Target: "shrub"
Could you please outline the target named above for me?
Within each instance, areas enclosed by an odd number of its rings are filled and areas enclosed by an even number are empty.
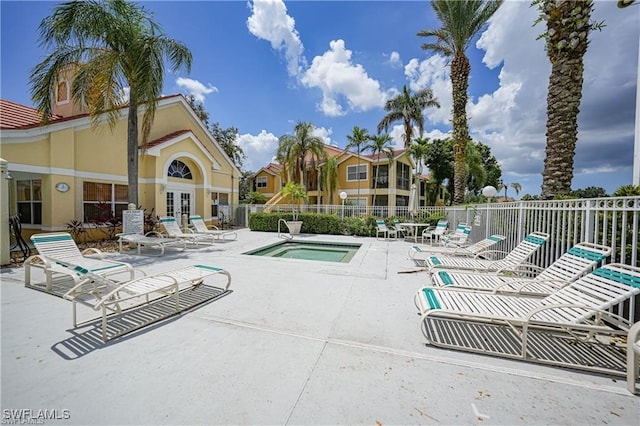
[[[375,217],[371,216],[359,217],[348,217],[343,220],[336,215],[330,214],[308,213],[302,213],[298,215],[298,220],[303,222],[301,232],[309,234],[325,234],[338,235],[342,234],[364,236],[371,236],[375,235]],[[293,213],[266,213],[260,212],[258,213],[251,213],[249,220],[249,228],[254,231],[277,232],[278,228],[278,222],[280,219],[289,220],[293,220]],[[281,225],[281,232],[287,232],[287,229]]]

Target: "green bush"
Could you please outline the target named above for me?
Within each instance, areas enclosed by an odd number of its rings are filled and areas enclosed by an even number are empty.
[[[356,217],[349,217],[342,219],[336,215],[330,214],[306,213],[302,213],[298,215],[298,220],[303,221],[301,233],[314,234],[326,234],[339,235],[341,234],[363,236],[375,236],[375,224],[376,218],[372,216]],[[252,213],[249,217],[249,228],[254,231],[277,232],[278,228],[278,220],[283,219],[289,221],[294,219],[292,213],[279,213]],[[285,226],[281,225],[281,232],[288,232]]]

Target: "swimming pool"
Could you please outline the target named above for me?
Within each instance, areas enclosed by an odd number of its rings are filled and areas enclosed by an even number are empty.
[[[351,260],[362,244],[356,243],[346,243],[324,242],[316,241],[312,242],[302,241],[294,241],[290,240],[277,243],[243,253],[249,255],[308,260],[347,263]]]

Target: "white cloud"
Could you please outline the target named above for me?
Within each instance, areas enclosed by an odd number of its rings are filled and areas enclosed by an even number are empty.
[[[377,107],[382,107],[387,98],[387,94],[382,91],[378,81],[369,77],[362,65],[358,64],[353,64],[351,60],[352,52],[345,48],[344,40],[332,40],[330,44],[330,49],[321,55],[314,58],[310,66],[301,78],[301,82],[306,86],[319,88],[322,92],[323,98],[318,108],[327,116],[337,116],[344,115],[348,110],[359,111],[365,111]]]
[[[422,61],[412,58],[404,68],[404,72],[409,82],[409,88],[413,91],[429,88],[433,91],[434,96],[438,101],[441,107],[439,108],[429,108],[425,110],[425,116],[433,124],[441,123],[446,125],[450,125],[452,104],[452,91],[450,77],[448,60],[444,57],[440,55],[434,55]]]
[[[336,145],[332,140],[330,136],[332,135],[333,131],[332,127],[328,129],[323,127],[314,127],[313,132],[312,130],[312,135],[321,138],[325,144],[330,145],[336,146]]]
[[[190,94],[194,96],[195,100],[199,102],[204,103],[205,96],[211,93],[218,92],[217,88],[211,85],[206,86],[202,83],[200,81],[188,78],[178,77],[175,83],[180,87],[184,89]]]
[[[238,135],[237,142],[247,157],[244,167],[247,170],[256,171],[273,161],[278,145],[278,137],[271,133],[263,130],[257,135],[246,134]]]
[[[295,20],[287,14],[287,10],[286,6],[282,0],[254,0],[250,6],[253,14],[247,19],[247,26],[250,32],[257,37],[270,42],[273,49],[283,51],[287,62],[287,68],[289,75],[296,76],[300,73],[304,60],[302,53],[304,48],[299,35],[295,27]]]
[[[389,64],[393,67],[402,67],[402,63],[399,52],[393,50],[389,56]]]

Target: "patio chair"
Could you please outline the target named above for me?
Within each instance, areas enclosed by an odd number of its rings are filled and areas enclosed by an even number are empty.
[[[431,276],[431,281],[434,286],[443,287],[452,286],[472,290],[543,297],[552,293],[562,287],[567,285],[601,265],[604,260],[611,254],[612,248],[605,246],[586,242],[582,242],[572,247],[534,278],[526,278],[489,274],[477,274],[465,272],[449,271],[439,271]]]
[[[640,292],[640,268],[621,264],[608,264],[580,278],[574,282],[544,298],[519,297],[464,291],[453,288],[423,288],[421,329],[428,343],[435,346],[558,366],[575,368],[607,374],[626,375],[626,338],[631,325],[630,321],[612,312],[624,303],[634,307],[636,297]]]
[[[403,239],[407,234],[408,236],[409,232],[407,228],[401,225],[401,223],[398,219],[394,219],[393,222],[393,229],[395,229],[398,235],[399,234]]]
[[[54,277],[61,276],[70,277],[76,284],[80,279],[78,273],[59,262],[53,261],[54,258],[59,260],[77,265],[95,274],[106,276],[124,273],[128,273],[131,280],[135,277],[135,271],[129,263],[104,259],[104,255],[98,248],[88,248],[81,252],[70,234],[65,232],[59,233],[44,233],[31,235],[31,240],[38,254],[29,257],[24,261],[25,275],[25,286],[37,289],[43,288],[31,285],[31,269],[35,268],[43,270],[46,278],[44,290],[51,292],[53,288]]]
[[[123,254],[123,245],[126,243],[128,247],[137,249],[137,253],[138,255],[142,254],[141,250],[144,248],[155,250],[159,250],[158,256],[162,256],[165,252],[165,248],[170,247],[177,247],[183,250],[186,248],[186,242],[184,239],[165,237],[161,234],[155,231],[152,231],[144,235],[129,233],[123,233],[117,234],[118,242],[119,252]]]
[[[473,257],[486,250],[490,247],[503,241],[507,237],[495,234],[490,236],[487,238],[467,246],[461,246],[454,242],[451,242],[442,246],[433,246],[415,245],[409,248],[409,258],[415,261],[421,261],[424,266],[424,259],[418,258],[418,254],[444,254],[450,256],[454,256]]]
[[[376,223],[376,239],[378,239],[381,234],[383,235],[385,239],[390,238],[393,236],[393,238],[397,238],[397,230],[386,226],[384,220],[377,220]]]
[[[106,277],[100,276],[70,263],[62,262],[70,269],[76,270],[83,278],[79,283],[62,296],[73,303],[73,326],[78,327],[77,310],[78,303],[97,311],[101,311],[102,337],[105,342],[110,339],[133,331],[179,313],[227,292],[231,282],[231,274],[222,268],[201,264],[193,265],[125,281],[113,281]],[[195,299],[186,291],[199,289],[205,278],[215,274],[221,274],[227,277],[223,291],[207,293],[204,298]],[[154,302],[154,308],[143,314],[128,315],[125,319],[115,319],[110,325],[107,321],[115,315],[126,313]],[[114,335],[108,336],[108,330],[117,330]],[[169,298],[173,299],[173,303],[163,303]]]
[[[160,220],[160,224],[164,230],[167,237],[181,239],[188,243],[197,245],[201,242],[207,242],[212,245],[216,238],[214,235],[208,234],[199,234],[187,229],[187,233],[181,229],[174,217],[162,217]]]
[[[237,232],[233,231],[227,231],[221,230],[214,225],[207,226],[201,216],[197,215],[190,215],[190,221],[195,233],[200,234],[204,234],[213,235],[216,240],[227,240],[227,238],[234,240],[238,239],[237,238]]]
[[[459,223],[454,231],[450,233],[445,232],[436,242],[438,244],[442,246],[448,247],[453,246],[462,247],[469,244],[467,242],[469,236],[471,232],[472,227],[464,223]]]
[[[436,226],[427,228],[422,232],[421,239],[422,244],[424,245],[425,239],[429,239],[430,243],[433,243],[433,241],[438,239],[447,232],[448,224],[448,220],[442,220],[438,221]]]
[[[518,272],[529,272],[538,270],[541,268],[526,262],[549,238],[549,234],[541,232],[532,232],[509,253],[495,250],[486,250],[472,258],[468,258],[451,256],[430,256],[425,259],[425,264],[431,275],[442,269],[450,269],[465,270],[479,272],[499,272],[503,271]],[[497,260],[490,260],[485,257],[498,255],[496,254],[507,254],[504,258]]]

